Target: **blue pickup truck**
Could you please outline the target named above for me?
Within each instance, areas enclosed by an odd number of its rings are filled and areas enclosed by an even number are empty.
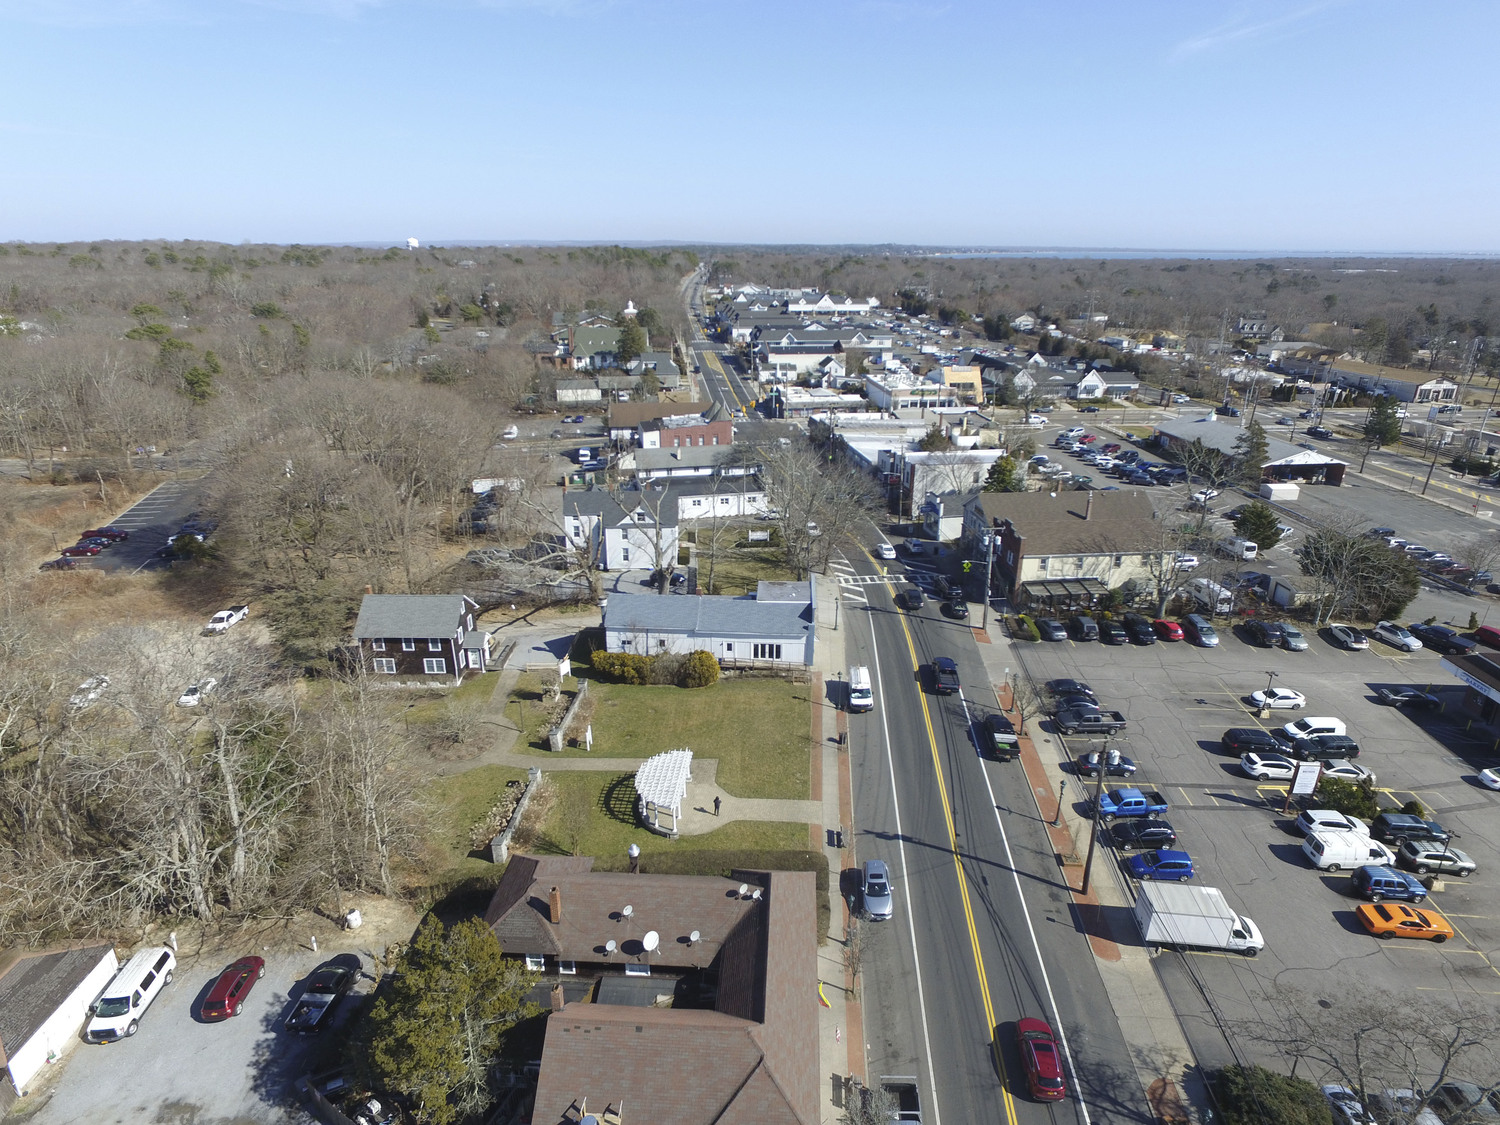
[[[1169,808],[1167,800],[1159,792],[1132,787],[1122,787],[1100,793],[1097,802],[1097,811],[1101,819],[1108,822],[1118,817],[1147,816],[1165,813]]]

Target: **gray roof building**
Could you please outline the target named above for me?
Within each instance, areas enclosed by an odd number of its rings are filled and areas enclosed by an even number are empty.
[[[755,597],[639,594],[611,594],[603,616],[607,651],[646,653],[708,651],[724,664],[761,662],[811,664],[814,646],[814,584],[809,582],[760,582]]]
[[[363,597],[354,632],[355,640],[401,637],[440,637],[452,635],[472,609],[478,609],[478,603],[462,594],[434,595],[370,595]]]

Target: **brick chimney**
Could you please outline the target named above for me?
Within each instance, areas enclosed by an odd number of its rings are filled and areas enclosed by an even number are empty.
[[[561,922],[562,903],[560,889],[555,886],[551,888],[549,899],[549,908],[550,922],[555,925]]]
[[[1090,519],[1094,500],[1094,494],[1092,488],[1087,492],[1086,499],[1086,507],[1084,517],[1086,521]]]

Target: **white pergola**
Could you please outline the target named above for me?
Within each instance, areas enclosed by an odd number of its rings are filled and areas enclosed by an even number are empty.
[[[647,759],[636,773],[634,782],[637,795],[637,814],[642,823],[653,831],[674,838],[678,836],[682,804],[691,775],[691,764],[693,753],[690,749],[677,749],[664,752]],[[669,814],[671,819],[670,827],[661,823],[662,814]]]

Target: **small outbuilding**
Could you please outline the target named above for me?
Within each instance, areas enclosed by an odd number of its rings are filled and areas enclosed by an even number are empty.
[[[0,1085],[0,1114],[22,1095],[35,1075],[77,1041],[90,1007],[118,970],[119,964],[112,944],[91,944],[47,951],[11,950],[0,956],[0,1062],[4,1065],[7,1082]]]

